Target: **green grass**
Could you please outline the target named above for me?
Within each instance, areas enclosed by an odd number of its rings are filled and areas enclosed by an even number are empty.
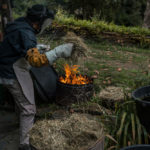
[[[104,21],[98,20],[78,20],[73,17],[74,16],[69,16],[62,10],[58,10],[55,21],[53,27],[54,28],[62,26],[63,28],[63,26],[69,30],[72,30],[78,32],[82,35],[87,34],[95,35],[98,37],[96,38],[101,38],[102,33],[112,33],[115,35],[111,38],[113,39],[116,35],[116,37],[120,37],[120,39],[124,36],[129,37],[130,40],[135,41],[141,45],[141,46],[148,47],[150,43],[150,39],[146,37],[149,35],[150,35],[150,30],[145,28],[139,27],[133,27],[119,26],[112,23],[108,23]]]
[[[128,87],[132,89],[134,89],[140,86],[149,84],[150,83],[149,72],[149,62],[150,50],[146,49],[139,48],[135,46],[122,46],[112,43],[106,41],[100,42],[93,41],[91,40],[87,40],[86,43],[90,49],[89,55],[90,57],[85,59],[81,64],[82,64],[80,68],[81,72],[86,72],[87,75],[91,76],[96,75],[97,77],[94,81],[95,87],[96,87],[94,92],[99,93],[101,88],[105,88],[104,87],[113,85],[117,86]],[[59,59],[56,63],[56,70],[59,72],[63,72],[63,66],[66,62],[72,64],[70,62],[63,59]],[[62,43],[62,42],[57,40],[57,41],[54,40],[51,44],[52,48]],[[45,37],[44,38],[39,39],[40,43],[42,39],[43,42],[47,40],[43,40]],[[99,71],[99,74],[96,74],[95,71]],[[121,68],[121,71],[118,71],[118,68]],[[75,64],[79,64],[81,63],[79,62]]]
[[[89,76],[92,76],[96,74],[95,71],[98,71],[97,79],[94,80],[96,86],[104,87],[110,85],[119,85],[125,87],[125,86],[133,89],[141,85],[145,85],[150,83],[149,72],[149,66],[148,68],[149,63],[150,51],[146,49],[139,48],[135,46],[122,46],[112,43],[106,41],[102,42],[98,42],[90,40],[87,40],[86,43],[90,49],[89,58],[87,58],[81,63],[85,65],[80,67],[82,72],[86,72]],[[71,63],[68,61],[63,60],[65,59],[59,59],[56,64],[57,71],[63,70],[63,64],[67,63]],[[62,43],[61,41],[56,41],[54,40],[51,44],[52,48]],[[111,83],[107,83],[109,79],[110,81],[111,79]],[[121,68],[121,71],[118,71],[118,68]],[[80,62],[76,63],[80,65]],[[41,42],[41,38],[39,41]],[[97,93],[100,91],[96,91]],[[44,39],[43,42],[45,41]]]
[[[119,26],[112,23],[108,23],[103,21],[97,21],[81,20],[77,20],[73,18],[75,17],[68,17],[62,16],[59,14],[58,16],[57,14],[56,23],[58,23],[64,25],[72,26],[81,28],[85,27],[84,28],[88,29],[94,33],[98,33],[97,34],[105,31],[106,32],[113,32],[123,34],[129,35],[127,34],[140,35],[144,35],[142,36],[149,35],[150,33],[150,31],[147,29],[139,27],[131,27]]]

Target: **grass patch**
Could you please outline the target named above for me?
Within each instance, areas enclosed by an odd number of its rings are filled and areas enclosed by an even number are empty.
[[[101,90],[109,86],[123,87],[124,89],[128,88],[130,93],[137,88],[143,86],[150,84],[149,60],[150,52],[148,49],[144,49],[134,46],[125,45],[123,46],[113,43],[106,41],[102,41],[100,42],[92,40],[87,40],[85,41],[89,48],[88,56],[85,60],[81,62],[77,62],[73,64],[69,61],[64,59],[58,59],[54,65],[58,73],[63,71],[63,66],[66,62],[71,65],[76,65],[80,64],[80,71],[84,74],[94,77],[94,86],[95,94],[91,100],[91,103],[96,103],[100,105],[102,104],[102,100],[98,96]],[[145,132],[138,119],[136,113],[135,106],[130,104],[131,99],[127,96],[125,104],[129,101],[129,105],[120,106],[120,105],[116,103],[116,108],[112,115],[103,115],[102,118],[106,127],[107,132],[113,137],[117,140],[117,144],[110,141],[106,142],[106,149],[114,145],[117,150],[129,144],[128,141],[129,140],[131,144],[142,143],[136,140],[134,135],[138,135],[138,138],[141,138],[140,134],[139,134],[137,129],[140,128],[142,129],[141,132]],[[51,44],[52,48],[62,43],[61,41],[55,40]],[[121,119],[125,116],[124,120]],[[113,120],[111,119],[113,115]],[[132,123],[135,121],[135,124]],[[134,110],[131,109],[134,108]]]
[[[113,32],[117,33],[130,35],[130,34],[143,36],[148,35],[150,34],[150,31],[147,29],[139,27],[131,27],[119,26],[112,23],[108,23],[103,21],[97,21],[81,20],[77,20],[73,17],[66,17],[59,13],[58,14],[56,20],[56,22],[63,25],[67,25],[81,28],[85,27],[84,28],[88,29],[94,33],[97,33],[98,34],[105,31],[108,32]]]
[[[74,16],[69,16],[62,11],[63,10],[58,10],[55,21],[53,25],[53,28],[57,28],[61,27],[66,29],[63,30],[72,30],[76,32],[78,32],[82,35],[88,34],[89,35],[96,35],[98,39],[102,37],[99,35],[107,35],[111,36],[111,39],[115,39],[123,44],[125,42],[121,42],[124,41],[124,40],[130,43],[137,43],[141,46],[148,47],[150,42],[150,39],[146,37],[150,34],[150,30],[145,28],[139,27],[133,27],[119,26],[112,23],[108,23],[103,21],[95,20],[78,20],[73,17]]]

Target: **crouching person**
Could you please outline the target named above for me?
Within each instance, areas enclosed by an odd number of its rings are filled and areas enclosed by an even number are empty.
[[[34,118],[36,113],[36,108],[34,96],[33,82],[30,76],[29,70],[31,66],[40,67],[44,65],[48,65],[48,64],[52,65],[54,61],[58,58],[63,57],[70,57],[74,47],[72,43],[61,45],[52,50],[47,52],[44,54],[40,54],[37,48],[36,34],[42,33],[47,26],[51,24],[54,18],[54,14],[48,10],[45,6],[41,5],[35,5],[28,9],[26,17],[22,17],[7,25],[5,34],[4,39],[0,46],[0,84],[3,84],[10,92],[14,98],[15,102],[19,109],[20,121],[20,141],[19,150],[36,150],[36,148],[29,143],[29,131],[32,127],[34,122]]]

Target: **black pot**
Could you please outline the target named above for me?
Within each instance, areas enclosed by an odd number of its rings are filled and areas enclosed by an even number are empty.
[[[66,106],[69,105],[76,103],[80,103],[82,102],[89,101],[93,95],[93,83],[91,83],[83,85],[77,85],[65,84],[58,81],[57,84],[57,88],[56,103],[58,103],[58,104]]]
[[[137,109],[137,113],[141,123],[146,129],[148,132],[149,134],[150,132],[150,86],[147,86],[139,88],[132,92],[132,98],[135,100]]]
[[[150,150],[150,145],[135,145],[131,146],[121,149],[122,150]]]

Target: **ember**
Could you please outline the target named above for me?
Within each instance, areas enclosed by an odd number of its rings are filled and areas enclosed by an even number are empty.
[[[75,84],[77,85],[88,84],[92,82],[87,76],[83,76],[80,74],[79,76],[78,73],[79,73],[78,68],[80,66],[76,65],[75,65],[71,67],[67,64],[64,66],[65,72],[65,79],[62,75],[59,79],[59,81],[63,83],[68,84],[75,85]]]

